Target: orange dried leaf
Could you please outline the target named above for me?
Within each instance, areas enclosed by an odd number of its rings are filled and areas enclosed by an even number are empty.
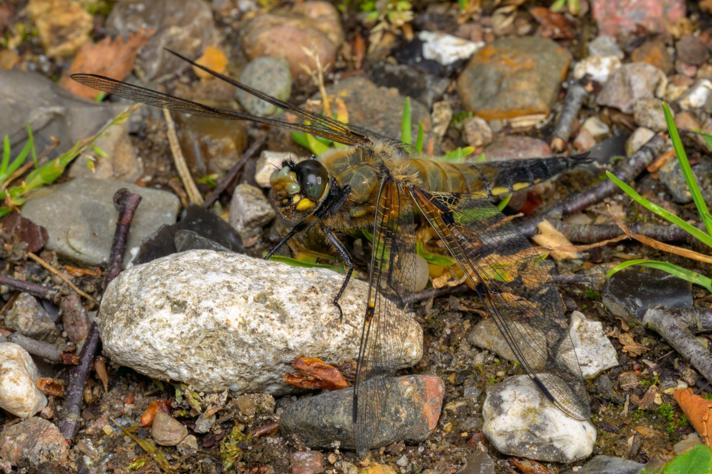
[[[155,416],[158,411],[162,411],[168,414],[170,407],[170,400],[161,399],[152,401],[146,409],[141,416],[140,421],[141,426],[146,427],[150,426],[154,420]]]
[[[695,429],[702,438],[707,446],[712,448],[712,401],[695,394],[689,387],[685,389],[679,389],[674,392],[673,396]]]
[[[203,54],[196,62],[201,65],[220,73],[225,73],[228,62],[227,56],[220,48],[213,46],[207,46],[204,51]],[[194,72],[202,79],[208,79],[213,77],[213,76],[199,68],[193,67]]]
[[[101,269],[97,267],[86,268],[82,267],[78,267],[71,265],[65,264],[63,267],[68,274],[73,277],[82,277],[86,276],[97,277],[101,277],[102,273]]]
[[[321,389],[332,390],[346,388],[349,384],[341,373],[338,368],[325,362],[318,358],[312,358],[299,356],[292,362],[292,366],[299,372],[296,374],[285,374],[284,379],[285,383],[301,388],[310,389]]]
[[[64,397],[64,381],[59,379],[49,378],[39,378],[36,383],[37,388],[47,395],[57,397]]]
[[[133,33],[126,41],[122,38],[113,39],[108,37],[97,43],[85,43],[75,57],[71,65],[59,82],[62,87],[75,95],[90,100],[94,100],[98,94],[96,90],[78,83],[70,78],[70,75],[78,72],[101,74],[115,79],[122,80],[126,78],[133,68],[135,59],[139,50],[150,38],[154,34],[153,30],[143,30]]]
[[[106,368],[106,359],[102,356],[97,356],[94,362],[94,369],[97,376],[101,382],[105,393],[108,392],[108,387],[109,379],[108,372]]]

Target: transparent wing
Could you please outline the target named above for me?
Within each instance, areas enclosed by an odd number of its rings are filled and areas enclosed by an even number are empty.
[[[397,338],[388,336],[398,329],[393,326],[400,319],[393,316],[399,309],[401,298],[413,290],[413,266],[415,255],[413,212],[409,197],[399,183],[387,176],[382,179],[378,195],[374,224],[369,282],[369,291],[366,314],[361,338],[354,392],[353,411],[355,446],[359,454],[364,454],[371,448],[379,445],[378,435],[386,430],[378,427],[385,420],[383,415],[389,407],[388,397],[393,393],[387,389],[387,376],[394,370],[385,363],[396,359],[405,351]]]
[[[514,226],[504,221],[504,216],[487,200],[473,198],[463,195],[427,192],[414,186],[408,186],[408,191],[418,207],[466,273],[477,285],[477,290],[514,355],[533,381],[556,406],[573,418],[584,420],[590,418],[590,408],[580,368],[568,330],[568,324],[562,299],[552,279],[553,265],[540,250],[533,248]]]
[[[194,66],[233,86],[297,116],[299,122],[295,123],[282,120],[255,116],[244,112],[217,108],[150,89],[96,74],[77,73],[71,76],[73,80],[92,88],[130,100],[157,107],[165,107],[173,111],[229,120],[244,120],[287,128],[305,132],[347,145],[362,145],[371,144],[373,139],[385,140],[398,147],[406,147],[399,142],[359,126],[344,123],[317,113],[310,112],[269,95],[195,62],[179,53],[169,50],[167,51]]]

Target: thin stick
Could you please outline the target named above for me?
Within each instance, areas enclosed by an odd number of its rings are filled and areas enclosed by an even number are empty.
[[[552,136],[551,147],[554,151],[559,152],[563,150],[572,133],[574,123],[582,106],[584,100],[592,90],[593,82],[590,76],[584,76],[584,78],[571,83],[565,97],[564,104]]]
[[[168,108],[164,107],[163,112],[167,127],[167,134],[171,151],[177,171],[182,181],[192,204],[203,205],[203,198],[193,180],[178,141],[177,135],[175,129],[175,124]]]
[[[91,370],[95,355],[99,352],[100,339],[97,325],[94,321],[90,327],[89,333],[80,353],[80,363],[70,372],[68,385],[65,393],[64,416],[59,425],[62,434],[69,442],[75,437],[79,427],[83,393],[84,386]],[[114,194],[114,203],[119,213],[109,260],[109,267],[106,273],[105,286],[121,271],[121,264],[125,250],[131,223],[141,199],[138,195],[131,193],[123,187]]]
[[[7,336],[7,340],[21,346],[29,353],[42,358],[49,362],[67,365],[75,365],[79,362],[79,358],[73,353],[62,352],[53,344],[31,338],[16,332]]]
[[[53,274],[59,278],[67,284],[72,290],[95,306],[98,302],[93,297],[80,289],[75,285],[71,282],[70,277],[66,275],[35,254],[31,252],[27,252],[27,256],[34,261],[44,268],[49,272]]]
[[[6,286],[13,289],[31,294],[34,296],[49,300],[55,302],[58,300],[60,293],[58,290],[34,283],[16,279],[6,275],[0,275],[0,285]]]
[[[210,208],[219,197],[234,181],[237,177],[240,171],[249,160],[264,143],[266,138],[262,135],[257,138],[243,154],[243,155],[239,161],[233,165],[226,175],[220,180],[215,188],[207,196],[203,205],[206,208]]]

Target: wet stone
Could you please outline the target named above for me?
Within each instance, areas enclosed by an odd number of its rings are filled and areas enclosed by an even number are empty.
[[[236,229],[242,240],[243,244],[247,247],[254,245],[258,241],[262,231],[262,228],[274,219],[276,215],[274,210],[268,199],[260,189],[254,186],[243,183],[236,187],[233,194],[230,205],[230,215],[229,219],[232,226]]]
[[[655,67],[645,63],[630,63],[624,65],[615,71],[606,83],[597,98],[597,104],[605,106],[614,107],[626,113],[632,113],[636,102],[642,99],[661,96],[665,89],[666,79],[664,73]]]
[[[47,405],[47,400],[43,393],[35,387],[38,377],[38,369],[28,352],[18,345],[10,342],[0,342],[0,407],[13,415],[24,418],[32,416],[42,410]],[[0,458],[2,453],[2,448],[0,448]]]
[[[272,57],[258,57],[247,64],[241,73],[239,78],[242,83],[266,93],[283,101],[287,101],[291,95],[292,79],[288,62],[282,58]],[[236,95],[241,105],[251,114],[263,117],[278,115],[279,109],[273,105],[241,90],[237,90]]]
[[[483,433],[498,451],[504,454],[549,462],[569,463],[586,458],[591,454],[596,438],[595,427],[589,421],[579,421],[567,416],[547,399],[527,375],[508,378],[503,382],[489,388],[483,407],[484,424]],[[552,376],[548,374],[540,374],[544,378]]]
[[[22,209],[22,215],[47,229],[49,236],[47,248],[56,251],[61,255],[92,265],[103,263],[108,259],[115,229],[117,217],[113,202],[113,194],[122,187],[142,196],[142,201],[137,210],[132,225],[126,254],[128,259],[137,250],[142,241],[154,233],[163,225],[175,222],[179,206],[177,197],[165,191],[143,188],[125,182],[79,178],[62,184],[44,188],[32,195]]]
[[[379,87],[364,76],[354,76],[341,81],[334,85],[327,87],[327,94],[331,97],[340,97],[347,107],[350,123],[361,124],[376,132],[391,138],[401,138],[401,120],[394,120],[393,117],[400,117],[405,99],[395,88]],[[411,100],[411,110],[412,136],[417,137],[418,124],[422,122],[426,131],[431,129],[430,115],[427,108],[419,101]],[[313,99],[319,99],[318,95]]]
[[[59,466],[68,462],[68,446],[64,437],[53,423],[38,417],[31,417],[16,424],[6,425],[0,434],[0,459],[4,459],[14,465],[22,464],[37,468],[44,463],[48,463],[53,466]]]
[[[188,434],[188,429],[180,422],[167,413],[158,410],[154,418],[151,429],[151,435],[155,442],[162,446],[175,446],[185,439]]]
[[[407,65],[384,62],[378,62],[369,66],[369,76],[376,85],[388,88],[396,88],[402,96],[410,97],[424,104],[429,107],[444,94],[451,81],[446,78],[442,78]]]
[[[632,51],[631,56],[632,62],[640,62],[649,64],[668,74],[672,71],[674,66],[672,56],[668,50],[665,40],[661,35],[650,39],[646,41],[641,45]]]
[[[15,300],[13,306],[5,313],[4,324],[7,328],[13,329],[24,335],[32,338],[50,342],[55,342],[60,337],[60,333],[53,320],[47,312],[40,304],[35,297],[27,293],[21,293]]]
[[[548,115],[559,90],[560,85],[566,75],[571,59],[570,53],[551,40],[539,37],[501,38],[479,50],[473,57],[457,81],[458,92],[463,101],[465,107],[486,120],[505,119],[534,115]]]
[[[334,6],[327,2],[312,1],[300,4],[283,13],[269,13],[257,16],[241,29],[240,43],[248,58],[253,59],[263,56],[279,57],[285,59],[289,65],[292,77],[300,81],[309,80],[309,74],[303,67],[316,71],[315,56],[319,61],[321,67],[326,68],[334,63],[337,51],[343,41],[343,33],[338,12]],[[310,50],[314,57],[310,56],[304,49]]]
[[[200,0],[121,0],[113,7],[107,20],[106,27],[112,35],[125,37],[144,28],[152,29],[156,32],[140,50],[137,59],[137,66],[144,74],[144,80],[152,80],[167,74],[174,74],[189,67],[188,63],[167,52],[164,48],[169,48],[191,58],[198,58],[205,47],[217,44],[218,37],[209,4]]]
[[[592,0],[591,7],[593,16],[598,26],[600,34],[615,36],[623,35],[629,33],[635,33],[637,29],[641,27],[650,32],[665,32],[674,25],[685,17],[685,0]]]
[[[332,301],[343,281],[343,275],[324,269],[290,267],[284,264],[252,258],[242,254],[195,250],[161,258],[123,271],[108,287],[104,295],[97,321],[105,352],[115,363],[129,367],[153,378],[186,382],[198,390],[219,391],[230,389],[239,393],[262,392],[281,394],[293,390],[282,379],[295,357],[305,354],[335,363],[356,358],[364,315],[363,304],[367,297],[367,283],[353,279],[339,301],[344,313],[342,321]],[[398,311],[394,315],[392,332],[385,335],[385,365],[393,370],[411,366],[422,357],[422,329],[409,315]]]
[[[632,268],[618,272],[607,281],[602,298],[603,303],[614,315],[622,318],[630,324],[637,324],[648,309],[658,305],[670,308],[683,308],[692,306],[691,287],[690,283],[661,271],[638,268]]]
[[[240,121],[230,121],[213,118],[176,114],[176,121],[179,125],[177,133],[180,145],[192,172],[199,177],[214,173],[220,176],[226,172],[239,160],[247,142],[246,126]]]
[[[324,472],[323,461],[324,463],[323,454],[317,451],[301,451],[292,453],[290,457],[291,459],[291,474],[319,474]]]
[[[383,383],[382,389],[387,391],[388,396],[382,399],[385,406],[379,406],[377,412],[376,426],[373,431],[365,434],[371,448],[381,447],[401,440],[424,441],[436,425],[440,414],[444,393],[444,384],[440,378],[430,375],[412,375],[374,381]],[[326,392],[316,396],[302,398],[286,407],[280,420],[280,427],[283,432],[295,434],[309,447],[328,447],[335,441],[339,441],[342,448],[354,449],[354,438],[352,418],[353,387],[341,390]],[[364,383],[374,383],[373,379]]]
[[[655,98],[644,98],[635,103],[634,108],[634,119],[639,126],[645,127],[654,131],[663,131],[667,129],[662,105],[661,101]]]
[[[639,474],[645,466],[644,465],[627,459],[602,455],[598,455],[593,458],[584,465],[576,474]]]
[[[686,63],[697,66],[704,64],[709,59],[709,52],[706,46],[699,37],[691,35],[684,35],[676,44],[676,51],[678,59]]]

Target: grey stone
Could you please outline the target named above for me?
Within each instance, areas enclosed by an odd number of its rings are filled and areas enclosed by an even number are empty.
[[[0,435],[0,458],[8,461],[13,465],[24,464],[36,469],[42,467],[41,472],[47,472],[47,464],[58,468],[62,466],[68,467],[69,450],[68,445],[64,437],[53,423],[38,417],[32,417],[15,424],[6,424]]]
[[[6,327],[13,329],[26,336],[45,341],[54,342],[60,337],[60,333],[51,317],[39,303],[34,296],[22,292],[15,300],[12,307],[5,313],[4,323]]]
[[[614,37],[610,36],[602,35],[597,37],[592,41],[588,45],[589,54],[592,56],[599,56],[603,57],[608,56],[613,56],[623,60],[624,54],[618,45]]]
[[[188,434],[188,429],[180,422],[167,413],[162,411],[158,411],[155,416],[151,428],[151,435],[155,442],[162,446],[175,446],[185,439]]]
[[[369,406],[367,411],[372,415],[363,425],[362,438],[372,449],[403,440],[424,441],[436,425],[439,417],[444,393],[444,383],[439,377],[432,375],[411,375],[396,378],[384,377],[367,380],[360,389],[369,395],[359,398],[359,402]],[[286,407],[280,419],[280,427],[283,432],[296,434],[306,444],[311,447],[330,447],[334,441],[339,441],[342,448],[354,449],[354,429],[352,417],[353,387],[324,393],[317,396],[302,398]],[[365,413],[362,404],[359,414]],[[379,392],[369,392],[374,389]]]
[[[484,152],[487,160],[496,161],[546,157],[552,154],[550,147],[546,142],[532,137],[513,135],[498,136],[492,143],[485,148]]]
[[[479,449],[472,449],[468,455],[465,467],[463,469],[462,474],[496,474],[496,468],[494,460],[486,452]]]
[[[17,344],[9,342],[0,342],[0,407],[18,417],[27,418],[41,411],[47,405],[47,400],[43,393],[35,386],[38,376],[38,369],[28,352]]]
[[[634,108],[634,119],[638,125],[655,131],[663,131],[667,129],[661,101],[655,98],[644,98],[635,103]]]
[[[291,363],[297,356],[305,354],[335,363],[357,357],[368,287],[363,281],[353,279],[339,301],[344,314],[342,321],[332,301],[343,281],[343,275],[324,269],[290,267],[281,263],[256,259],[240,254],[195,250],[165,257],[125,270],[108,287],[103,297],[98,322],[105,353],[116,363],[130,367],[153,378],[183,381],[200,390],[217,391],[229,388],[240,393],[259,392],[278,394],[293,390],[283,382],[283,375],[291,369]],[[419,325],[405,313],[394,312],[390,332],[381,334],[385,347],[385,364],[392,369],[411,366],[422,356],[422,331]]]
[[[657,68],[649,64],[643,63],[628,63],[615,70],[597,97],[597,104],[605,106],[614,107],[626,113],[632,113],[636,102],[644,98],[661,97],[664,93],[667,82],[665,74]]]
[[[150,80],[188,68],[189,64],[169,53],[163,48],[169,48],[194,59],[200,55],[206,46],[217,44],[218,36],[209,4],[200,0],[121,0],[114,5],[106,23],[106,27],[112,35],[125,36],[145,28],[155,30],[155,33],[141,49],[137,58],[137,66],[145,74],[145,80]]]
[[[163,225],[171,224],[175,221],[179,207],[178,197],[168,192],[140,187],[127,183],[115,181],[79,178],[62,184],[41,189],[30,197],[22,209],[22,215],[47,229],[49,236],[47,248],[53,250],[66,257],[92,265],[101,264],[108,259],[115,230],[117,215],[113,202],[113,195],[119,188],[126,188],[130,191],[141,195],[143,199],[134,218],[129,236],[127,258],[138,249],[142,241],[153,234]]]
[[[617,353],[614,347],[603,331],[602,323],[595,321],[590,321],[580,312],[574,311],[571,316],[571,320],[569,332],[576,357],[569,346],[558,356],[568,361],[568,365],[573,373],[577,372],[576,364],[580,367],[583,378],[594,378],[603,371],[618,365]]]
[[[643,127],[639,127],[632,133],[626,142],[625,147],[626,155],[631,156],[648,142],[654,135],[655,137],[655,132],[647,128]]]
[[[264,226],[268,224],[275,218],[276,214],[272,206],[267,198],[259,188],[248,184],[243,183],[236,187],[231,200],[229,216],[230,223],[237,231],[246,247],[250,247],[258,240]]]
[[[547,399],[527,375],[510,378],[488,389],[488,393],[483,406],[483,415],[484,419],[483,432],[498,451],[505,454],[549,462],[569,463],[586,458],[591,454],[596,438],[595,428],[590,422],[576,420],[567,416]],[[554,377],[549,374],[538,374],[542,378]]]
[[[287,61],[281,58],[271,57],[258,57],[247,64],[240,75],[240,81],[249,86],[285,101],[290,97],[292,85],[292,78]],[[236,96],[242,106],[249,112],[260,117],[277,115],[280,109],[244,91],[238,90]]]
[[[489,350],[510,361],[514,362],[518,361],[512,350],[502,335],[493,318],[481,319],[468,335],[468,341],[477,346]],[[512,324],[518,326],[516,334],[526,334],[535,339],[531,344],[540,347],[547,347],[546,335],[532,326],[524,327],[525,325],[517,321],[513,321]],[[539,351],[532,351],[531,356],[536,355],[541,358],[538,360],[527,360],[533,370],[542,370],[546,365],[546,353]]]
[[[93,151],[82,153],[72,164],[68,173],[71,178],[82,177],[102,179],[113,179],[131,182],[135,181],[143,175],[143,163],[138,157],[129,136],[129,121],[126,122],[112,126],[96,140],[95,147],[103,151],[106,155],[101,157]]]
[[[602,455],[598,455],[593,458],[580,469],[576,474],[639,474],[645,466],[642,464],[622,458]]]

